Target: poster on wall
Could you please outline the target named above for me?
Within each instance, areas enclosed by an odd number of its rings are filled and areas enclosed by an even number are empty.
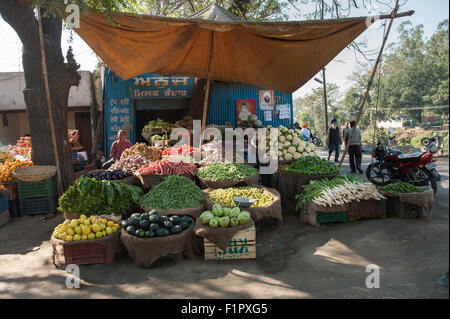
[[[256,100],[254,99],[238,99],[240,100],[236,100],[236,118],[237,122],[242,121],[248,121],[248,117],[253,114],[254,115],[256,115]]]
[[[284,104],[286,105],[276,105],[276,108],[279,113],[279,119],[281,120],[286,119],[290,119],[291,115],[290,106],[289,104]]]
[[[263,110],[272,110],[274,105],[274,91],[272,90],[260,90],[259,93],[259,101],[260,109]]]

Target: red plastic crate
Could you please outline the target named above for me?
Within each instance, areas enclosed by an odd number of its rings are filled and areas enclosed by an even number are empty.
[[[94,243],[80,243],[76,245],[63,245],[65,261],[66,265],[71,264],[81,265],[94,264],[112,264],[115,260],[115,256],[109,260],[107,260],[107,256],[106,249],[103,245]]]

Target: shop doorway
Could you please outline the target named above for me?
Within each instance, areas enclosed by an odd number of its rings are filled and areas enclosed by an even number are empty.
[[[189,99],[180,100],[178,99],[156,99],[154,100],[135,100],[135,120],[136,126],[135,137],[137,143],[147,143],[147,141],[143,138],[141,133],[144,126],[148,124],[149,121],[154,120],[161,119],[167,122],[172,123],[182,120],[184,116],[189,115]]]
[[[83,151],[86,151],[88,157],[88,161],[91,161],[92,155],[91,157],[92,145],[92,140],[91,123],[90,112],[75,112],[75,126],[78,131],[80,136],[79,139],[80,144],[83,146]]]

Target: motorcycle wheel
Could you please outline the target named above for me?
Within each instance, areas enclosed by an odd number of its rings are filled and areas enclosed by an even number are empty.
[[[417,168],[413,169],[410,169],[407,174],[408,178],[410,179],[409,182],[417,186],[430,186],[433,190],[434,194],[436,194],[437,190],[437,183],[436,179],[432,176],[429,175],[425,170]]]
[[[380,168],[379,165],[371,164],[367,166],[366,172],[366,176],[369,181],[378,186],[383,186],[388,184],[391,182],[391,178],[388,171],[385,169]]]
[[[421,145],[426,147],[427,146],[430,144],[431,140],[430,138],[424,137],[426,138],[422,138],[421,141]]]

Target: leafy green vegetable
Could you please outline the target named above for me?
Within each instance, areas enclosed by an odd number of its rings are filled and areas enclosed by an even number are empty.
[[[210,165],[203,167],[198,170],[197,175],[202,178],[213,181],[233,181],[248,178],[254,176],[258,174],[258,170],[255,168],[249,165],[238,163],[221,162],[217,162]]]
[[[342,185],[346,182],[359,183],[357,184],[367,182],[362,179],[354,175],[350,176],[340,175],[330,180],[327,178],[320,180],[312,180],[309,185],[304,186],[302,193],[298,194],[295,198],[298,200],[296,208],[297,210],[306,205],[312,201],[322,193],[325,189],[329,189],[337,186]]]
[[[142,203],[141,202],[142,207],[152,207],[158,210],[167,210],[172,209],[177,210],[200,206],[199,205],[203,202],[203,193],[199,187],[191,180],[182,176],[172,175],[167,177],[159,184],[151,188],[149,192],[143,196]]]
[[[334,174],[339,172],[339,169],[337,165],[328,161],[317,156],[309,156],[305,157],[302,157],[297,160],[289,165],[282,168],[283,171],[291,172],[296,174],[309,175],[329,175]]]
[[[380,190],[394,194],[413,193],[418,193],[423,192],[423,189],[417,187],[409,183],[401,182],[396,182],[383,186],[379,187]]]
[[[95,215],[126,212],[136,208],[138,202],[143,192],[139,187],[123,183],[119,181],[100,181],[93,178],[82,177],[75,182],[59,199],[59,210],[65,212],[71,212],[81,214]]]

